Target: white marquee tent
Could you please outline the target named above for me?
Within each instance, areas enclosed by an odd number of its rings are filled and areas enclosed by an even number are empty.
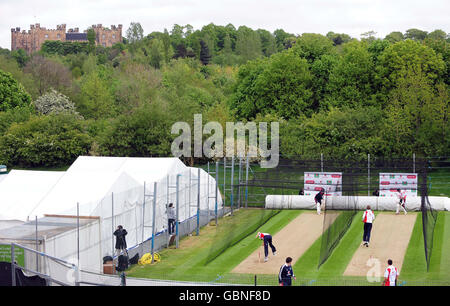
[[[167,218],[166,207],[168,203],[178,204],[179,221],[182,222],[197,215],[198,175],[200,171],[200,209],[204,212],[214,211],[216,207],[215,192],[216,180],[202,169],[187,167],[177,158],[99,157],[80,156],[66,172],[24,171],[11,171],[7,178],[0,183],[0,190],[5,192],[4,197],[0,204],[1,220],[22,220],[63,215],[76,217],[78,205],[80,216],[100,217],[101,243],[89,241],[89,235],[81,234],[82,238],[80,248],[84,250],[97,244],[96,250],[92,249],[93,262],[80,263],[86,269],[98,269],[101,256],[111,255],[114,249],[113,231],[119,224],[128,230],[127,241],[128,247],[132,247],[150,238],[153,232],[157,233],[167,229]],[[77,248],[77,241],[64,240],[53,242],[52,249],[65,248]],[[218,191],[217,206],[222,208],[222,199]],[[155,229],[152,228],[154,212],[155,214]],[[154,188],[156,182],[156,194]]]

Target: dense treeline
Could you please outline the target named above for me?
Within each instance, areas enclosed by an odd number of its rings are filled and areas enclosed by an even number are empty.
[[[278,29],[273,32],[245,27],[207,25],[196,31],[192,26],[174,26],[171,31],[153,32],[145,36],[139,23],[131,23],[123,42],[108,48],[95,46],[91,38],[87,43],[45,42],[40,52],[28,56],[23,50],[11,51],[0,48],[0,164],[27,167],[68,165],[79,155],[150,156],[166,156],[171,154],[171,144],[176,135],[171,134],[171,125],[179,120],[193,124],[194,114],[203,114],[203,123],[216,120],[225,126],[226,121],[280,121],[281,154],[317,157],[320,153],[339,158],[372,155],[394,156],[427,155],[450,155],[449,93],[450,79],[450,38],[443,30],[428,33],[417,29],[391,33],[383,39],[376,39],[373,32],[363,33],[360,39],[331,32],[326,35],[307,33],[297,36]]]

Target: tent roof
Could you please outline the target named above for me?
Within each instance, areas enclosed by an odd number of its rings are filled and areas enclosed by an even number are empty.
[[[98,202],[112,192],[117,193],[125,191],[142,185],[146,182],[155,182],[165,177],[170,174],[176,174],[184,171],[188,168],[177,158],[168,158],[120,157],[102,157],[80,156],[66,172],[49,194],[42,199],[36,209],[32,211],[33,215],[72,213],[78,202],[83,208],[82,214],[90,215]]]
[[[9,174],[0,182],[0,220],[26,220],[27,217],[37,204],[39,200],[49,193],[58,181],[65,173],[61,171],[41,171],[19,170],[11,170]]]
[[[73,217],[53,216],[45,216],[38,219],[38,239],[42,240],[44,237],[49,238],[77,228],[77,218]],[[16,224],[4,229],[0,233],[0,239],[11,240],[34,240],[36,236],[36,223],[34,219],[20,224]],[[79,220],[80,227],[93,222],[96,222],[96,219],[85,218],[81,217]]]

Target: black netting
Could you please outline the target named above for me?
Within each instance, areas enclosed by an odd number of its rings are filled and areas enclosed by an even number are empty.
[[[427,188],[427,178],[426,173],[422,175],[422,181],[420,185],[421,197],[421,207],[422,219],[423,231],[424,243],[425,255],[427,266],[427,270],[429,270],[432,251],[433,247],[433,243],[434,231],[437,219],[438,212],[432,208],[428,197]]]
[[[356,212],[356,196],[370,196],[380,194],[380,173],[418,173],[417,195],[422,198],[421,210],[422,214],[425,249],[428,266],[431,255],[434,229],[436,222],[437,212],[432,209],[428,199],[427,173],[432,168],[432,162],[423,158],[385,158],[381,157],[352,160],[326,158],[313,160],[306,160],[298,157],[280,158],[278,167],[265,169],[260,167],[257,162],[249,163],[248,179],[241,173],[240,179],[236,179],[240,170],[244,172],[245,166],[235,172],[235,178],[234,183],[231,187],[233,196],[232,201],[234,208],[245,207],[264,207],[266,195],[297,195],[305,193],[305,172],[337,172],[342,173],[342,184],[336,187],[341,189],[345,200],[339,199],[339,209],[334,209],[336,200],[331,197],[326,198],[323,235],[319,262],[319,266],[325,262],[351,225]],[[227,193],[227,206],[231,204]],[[373,207],[375,211],[379,207]]]

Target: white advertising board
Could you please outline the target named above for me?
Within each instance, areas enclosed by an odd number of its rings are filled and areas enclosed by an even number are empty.
[[[316,195],[323,187],[326,196],[337,195],[342,195],[342,172],[304,172],[304,195]]]
[[[397,189],[401,189],[402,191],[406,191],[406,196],[417,196],[418,179],[418,175],[415,173],[379,173],[379,196],[386,197],[397,197]]]

